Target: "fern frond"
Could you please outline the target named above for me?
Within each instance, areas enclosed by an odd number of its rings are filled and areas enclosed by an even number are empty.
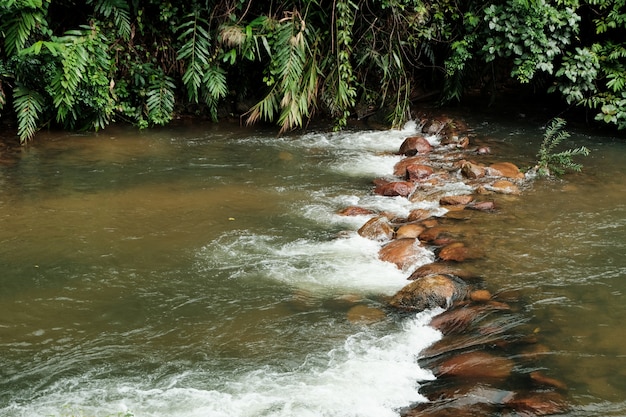
[[[94,4],[94,11],[102,16],[106,19],[110,19],[113,15],[113,21],[118,33],[120,37],[126,41],[130,40],[132,30],[131,27],[130,8],[126,0],[88,0],[86,4]]]
[[[185,42],[178,51],[177,58],[179,60],[185,61],[187,68],[182,78],[183,82],[187,89],[189,99],[197,103],[202,83],[204,68],[211,62],[211,37],[208,28],[208,22],[199,16],[197,12],[187,16],[187,21],[180,25],[176,30],[181,32],[177,39]]]
[[[149,121],[157,125],[165,125],[171,121],[175,103],[175,87],[173,79],[161,73],[161,76],[157,77],[153,77],[148,90],[146,104]]]
[[[204,99],[205,103],[209,106],[209,110],[214,121],[217,121],[217,105],[220,100],[227,96],[228,92],[228,87],[226,77],[226,71],[217,65],[210,65],[206,67],[202,83],[203,83]]]
[[[36,9],[24,9],[19,12],[15,13],[14,17],[5,21],[0,27],[0,32],[4,32],[4,43],[7,56],[11,56],[16,54],[25,46],[28,39],[31,35],[34,29],[39,25],[43,26],[46,24],[40,11]]]
[[[44,100],[42,96],[37,92],[29,89],[20,84],[14,88],[13,95],[13,103],[18,122],[18,134],[20,142],[24,143],[32,138],[38,129],[38,123],[39,115],[43,112]]]

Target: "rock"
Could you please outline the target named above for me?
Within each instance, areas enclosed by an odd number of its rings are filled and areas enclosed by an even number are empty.
[[[369,215],[373,214],[373,211],[368,209],[356,206],[349,206],[340,211],[338,214],[344,216],[352,216],[365,215]]]
[[[519,187],[511,182],[506,180],[500,180],[495,182],[487,188],[498,193],[504,194],[508,194],[519,195],[520,193]]]
[[[440,198],[439,203],[441,205],[466,205],[473,201],[474,197],[471,195],[450,195],[452,196],[447,196]]]
[[[393,296],[389,302],[392,307],[407,311],[421,311],[428,308],[434,308],[438,307],[445,308],[451,306],[454,302],[467,298],[468,286],[465,282],[458,278],[444,275],[428,275],[430,276],[421,277],[413,281],[404,287]]]
[[[410,195],[414,189],[415,186],[412,182],[398,181],[396,182],[389,182],[382,184],[377,185],[374,192],[377,194],[385,196],[399,196],[406,197]]]
[[[480,258],[481,254],[477,251],[467,247],[464,243],[460,242],[454,242],[449,244],[448,244],[439,251],[438,255],[441,260],[446,261],[450,261],[461,262],[465,261],[469,259],[473,259]]]
[[[436,368],[435,375],[439,377],[483,378],[488,379],[506,379],[512,372],[515,363],[512,360],[486,352],[476,351],[461,353],[445,360]]]
[[[483,201],[481,202],[473,202],[467,205],[466,208],[472,210],[482,211],[487,212],[496,210],[495,209],[495,203],[492,201]]]
[[[521,394],[515,395],[513,399],[506,403],[507,407],[513,408],[516,411],[529,416],[542,416],[566,413],[569,408],[565,398],[560,394],[556,392],[533,392],[531,393]]]
[[[524,175],[515,164],[508,162],[502,162],[491,164],[487,169],[487,175],[494,176],[498,176],[515,179],[523,179]]]
[[[492,294],[487,290],[475,290],[470,293],[470,298],[472,301],[479,302],[485,302],[489,301],[492,297]]]
[[[410,211],[408,216],[407,219],[408,222],[416,222],[420,221],[425,220],[431,217],[431,212],[425,209],[415,209],[411,211]]]
[[[382,310],[364,305],[358,305],[353,307],[349,310],[347,314],[347,318],[351,323],[370,324],[382,321],[385,317],[385,314]]]
[[[440,117],[428,120],[425,122],[422,128],[422,132],[428,135],[436,135],[440,133],[446,126],[452,120],[445,116]]]
[[[418,154],[426,154],[431,152],[432,147],[426,138],[422,136],[414,136],[406,138],[400,147],[399,153],[408,156],[412,156]]]
[[[549,377],[545,375],[539,371],[534,371],[529,374],[532,381],[537,385],[551,388],[555,388],[563,391],[567,390],[567,385],[563,382],[554,378]]]
[[[462,161],[460,165],[461,170],[461,174],[466,178],[471,179],[476,179],[484,177],[486,173],[484,166],[480,165],[467,161]]]
[[[358,230],[358,234],[361,236],[371,240],[382,241],[389,240],[393,238],[394,232],[393,228],[390,223],[388,219],[384,216],[378,216],[369,220]]]
[[[412,157],[405,158],[395,164],[394,169],[394,175],[400,177],[406,177],[407,173],[407,166],[416,164],[419,165],[424,165],[429,163],[429,158],[422,156],[414,156]]]
[[[418,181],[426,179],[433,174],[434,170],[430,166],[418,164],[411,164],[406,167],[406,179],[410,181]]]
[[[408,224],[400,227],[396,232],[396,239],[410,238],[414,239],[419,237],[419,236],[425,229],[423,226],[415,224]]]
[[[454,333],[461,333],[467,330],[478,317],[481,310],[467,306],[448,310],[434,317],[430,322],[430,326],[440,331],[445,335],[448,335]]]
[[[423,265],[418,268],[409,276],[408,280],[415,280],[421,277],[429,275],[441,274],[446,275],[452,275],[457,276],[463,279],[468,279],[473,278],[476,276],[469,272],[453,266],[441,263],[432,263]]]
[[[481,146],[483,147],[479,147],[476,151],[477,154],[482,155],[486,155],[491,153],[491,152],[490,148],[486,146]]]
[[[423,249],[419,245],[419,241],[416,239],[404,238],[406,239],[397,239],[382,247],[379,252],[379,259],[395,264],[398,268],[403,270],[413,264],[419,256],[423,253]]]
[[[445,232],[444,228],[440,226],[435,226],[425,230],[421,235],[420,233],[419,239],[423,242],[431,243],[432,242],[438,237]]]

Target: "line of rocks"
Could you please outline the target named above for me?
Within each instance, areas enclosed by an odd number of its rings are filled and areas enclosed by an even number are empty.
[[[565,383],[542,373],[536,362],[550,350],[538,343],[538,336],[514,306],[519,300],[516,294],[499,293],[496,297],[486,287],[484,278],[464,267],[467,261],[484,257],[482,249],[469,245],[463,239],[468,230],[463,224],[469,213],[493,213],[498,210],[497,195],[518,195],[527,183],[525,176],[514,163],[503,162],[484,164],[474,160],[491,152],[487,147],[472,147],[467,126],[461,121],[443,117],[422,121],[422,134],[406,138],[398,150],[404,157],[394,168],[394,178],[375,179],[374,193],[384,196],[408,198],[412,202],[435,201],[448,210],[444,216],[436,216],[427,209],[415,209],[404,219],[385,213],[377,213],[362,207],[352,206],[340,211],[342,215],[369,215],[373,216],[357,231],[361,236],[382,242],[379,259],[395,264],[400,270],[410,271],[424,249],[435,251],[435,261],[415,269],[408,278],[409,283],[388,300],[388,307],[399,314],[411,313],[439,307],[446,310],[432,319],[430,325],[442,332],[444,338],[420,354],[420,366],[430,369],[438,379],[422,384],[421,391],[430,401],[400,410],[403,417],[496,415],[503,416],[542,416],[568,412]],[[468,192],[457,194],[446,190],[445,183],[462,182]]]

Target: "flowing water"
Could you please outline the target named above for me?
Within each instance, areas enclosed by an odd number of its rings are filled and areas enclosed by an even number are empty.
[[[400,131],[361,130],[336,134],[312,133],[276,139],[273,132],[199,124],[142,132],[116,127],[97,134],[77,135],[42,133],[33,144],[0,166],[0,416],[179,416],[190,417],[325,416],[392,417],[403,407],[426,400],[419,392],[420,384],[435,377],[417,364],[418,353],[442,336],[427,325],[435,311],[405,317],[388,313],[382,321],[366,325],[346,319],[354,306],[384,308],[385,299],[403,286],[409,273],[376,259],[380,244],[361,238],[355,231],[369,218],[337,216],[339,210],[352,204],[405,216],[413,208],[424,208],[443,214],[435,203],[410,203],[405,199],[373,196],[371,179],[391,174],[399,144],[418,127],[412,122]],[[572,143],[592,148],[583,172],[558,181],[536,181],[522,196],[501,198],[499,212],[478,219],[476,237],[488,255],[478,264],[491,291],[515,292],[523,304],[523,314],[548,349],[538,366],[567,384],[573,415],[626,415],[626,336],[621,328],[626,290],[626,141],[575,134]],[[543,133],[537,125],[476,123],[475,140],[490,145],[496,159],[529,165]],[[417,265],[431,262],[435,255],[425,250]],[[450,193],[465,191],[461,184],[451,186]]]

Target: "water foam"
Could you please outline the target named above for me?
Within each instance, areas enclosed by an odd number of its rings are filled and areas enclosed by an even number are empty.
[[[175,375],[155,387],[144,381],[126,381],[86,379],[72,383],[69,391],[56,390],[48,396],[40,397],[26,406],[15,405],[0,411],[0,415],[23,417],[78,415],[98,416],[130,412],[135,416],[150,417],[291,417],[295,416],[314,417],[398,417],[398,409],[427,400],[418,392],[419,382],[434,379],[431,372],[421,369],[416,362],[416,353],[439,339],[441,334],[427,325],[431,318],[441,311],[426,311],[406,320],[398,331],[382,336],[365,330],[347,338],[344,344],[329,352],[325,358],[315,358],[292,371],[278,371],[269,367],[233,376],[231,380],[216,387],[213,374],[199,370],[193,378],[194,384],[188,384],[185,375]]]

